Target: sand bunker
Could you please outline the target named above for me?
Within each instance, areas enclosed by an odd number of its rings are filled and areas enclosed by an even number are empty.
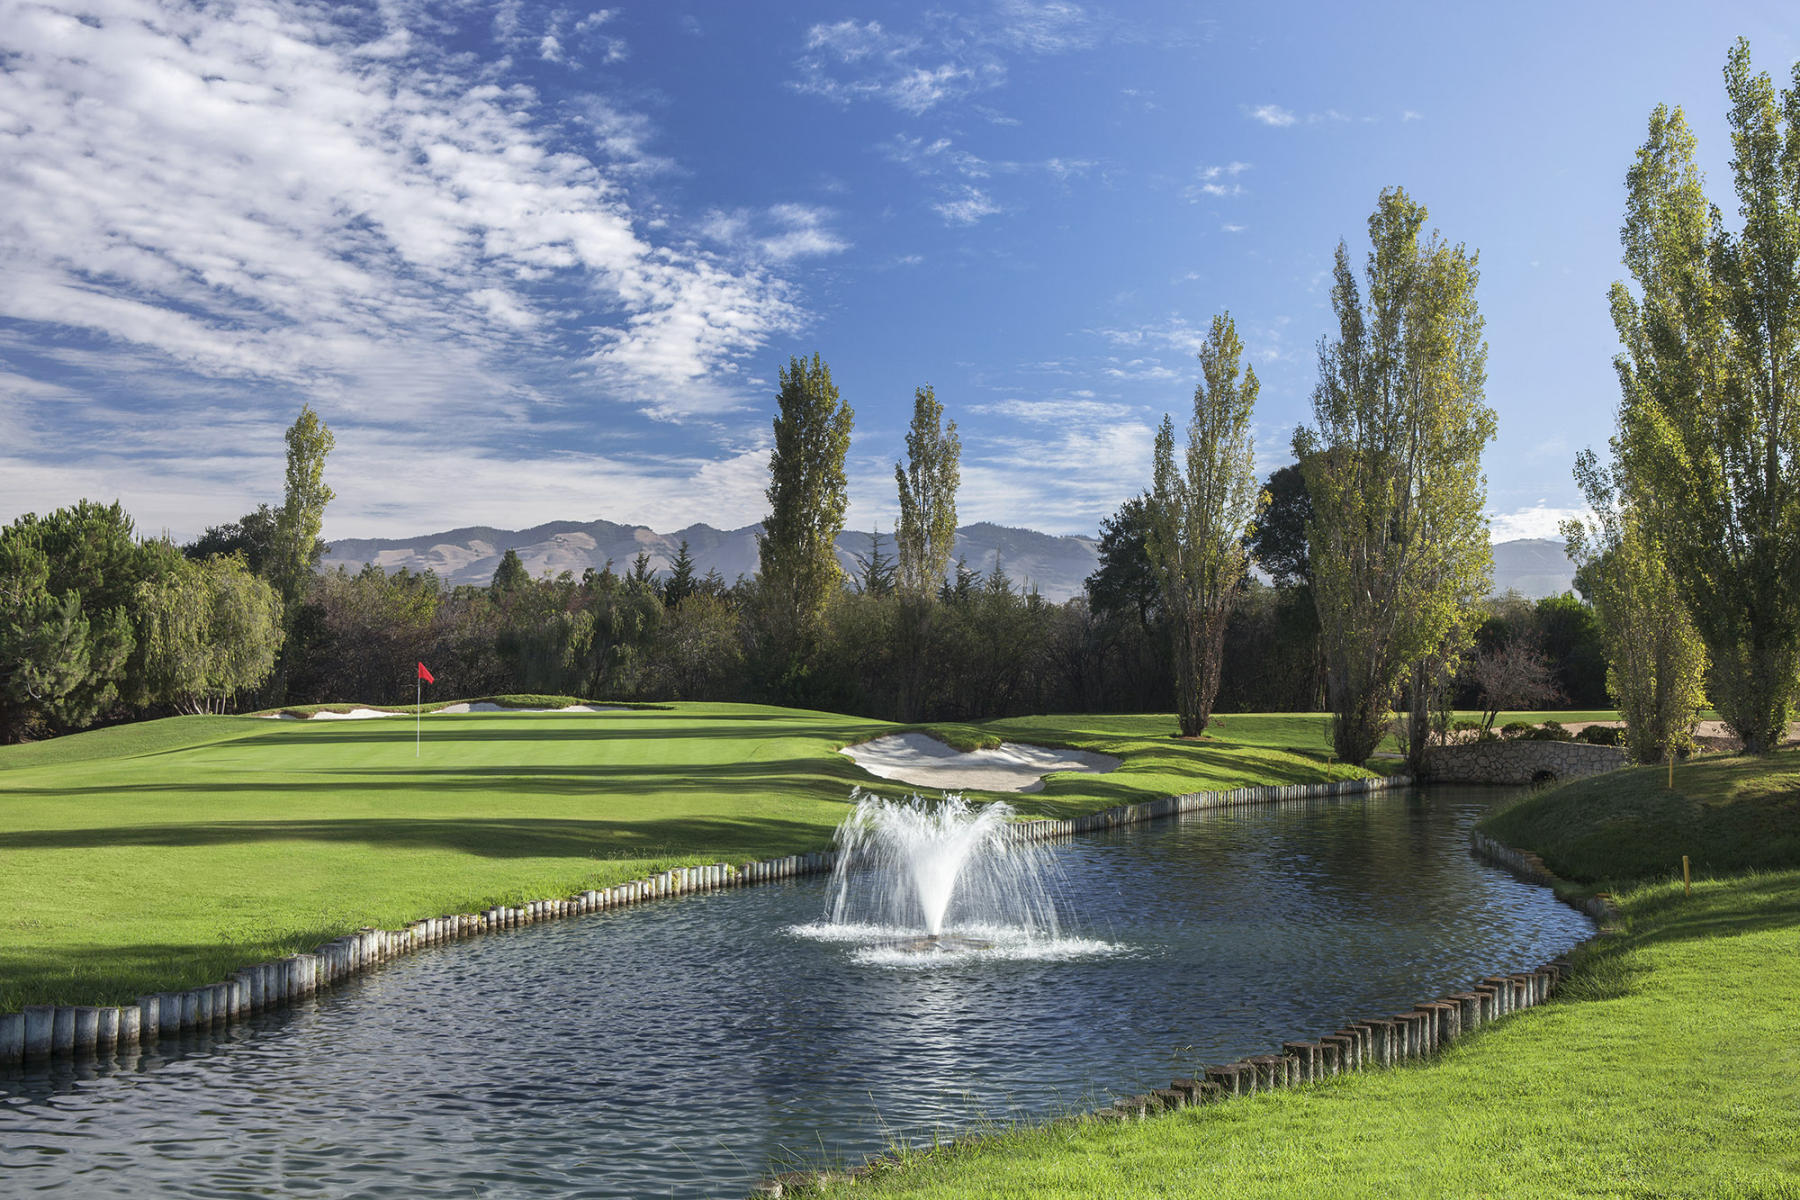
[[[1122,760],[1112,756],[1084,751],[1051,749],[1016,743],[1003,743],[997,748],[964,753],[920,732],[881,737],[840,751],[873,776],[937,790],[970,790],[1032,792],[1041,791],[1045,774],[1060,771],[1107,773],[1119,767]]]
[[[558,708],[505,706],[486,701],[453,703],[424,715],[481,713],[486,714],[569,713],[592,713],[630,711],[625,706],[603,706],[576,704]],[[392,717],[411,715],[406,713],[359,707],[346,712],[319,711],[306,718],[310,720],[344,720]],[[262,719],[297,720],[301,718],[291,712],[257,714]]]

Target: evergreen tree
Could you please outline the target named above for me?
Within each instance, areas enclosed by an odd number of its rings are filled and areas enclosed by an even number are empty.
[[[509,548],[502,555],[490,584],[490,595],[498,601],[519,592],[530,584],[529,576],[516,550]]]
[[[1157,576],[1162,604],[1172,632],[1178,723],[1182,737],[1198,736],[1209,722],[1219,686],[1224,632],[1233,601],[1247,576],[1248,560],[1244,542],[1258,499],[1250,425],[1259,386],[1253,369],[1240,369],[1242,345],[1229,314],[1216,315],[1199,354],[1203,379],[1195,388],[1184,467],[1176,461],[1172,420],[1166,415],[1155,441],[1154,483],[1147,500],[1146,549]]]
[[[1696,143],[1681,110],[1658,106],[1650,116],[1649,135],[1628,175],[1623,258],[1638,291],[1616,282],[1611,293],[1612,315],[1624,348],[1615,361],[1622,388],[1618,449],[1623,488],[1648,545],[1661,551],[1690,618],[1711,655],[1713,701],[1750,753],[1768,752],[1784,741],[1800,659],[1800,413],[1800,120],[1800,69],[1779,99],[1768,74],[1752,74],[1747,41],[1733,47],[1725,73],[1734,155],[1731,166],[1744,228],[1734,235],[1706,196],[1694,156]]]
[[[1150,560],[1146,544],[1150,509],[1148,496],[1129,498],[1114,515],[1102,519],[1098,549],[1099,568],[1083,582],[1091,609],[1097,614],[1133,613],[1141,625],[1148,626],[1158,611],[1160,591],[1156,571]]]
[[[670,574],[662,586],[663,602],[668,609],[675,609],[697,590],[694,572],[695,565],[689,551],[688,543],[684,538],[679,544],[678,553],[672,564]]]
[[[1428,213],[1399,189],[1384,191],[1370,220],[1366,308],[1344,244],[1336,252],[1332,299],[1339,335],[1320,344],[1320,380],[1312,400],[1317,429],[1298,429],[1294,444],[1314,510],[1307,534],[1338,757],[1364,764],[1386,733],[1388,712],[1403,679],[1411,692],[1407,745],[1414,761],[1423,751],[1435,703],[1469,635],[1468,609],[1485,592],[1491,565],[1480,454],[1495,434],[1495,418],[1484,402],[1486,348],[1474,292],[1478,277],[1475,255],[1420,234]]]
[[[875,597],[884,597],[892,594],[896,587],[896,561],[884,551],[881,536],[877,530],[869,532],[870,548],[866,555],[856,554],[858,569],[858,590],[863,594]]]
[[[1311,501],[1300,464],[1293,463],[1278,469],[1270,475],[1263,488],[1263,501],[1251,525],[1248,547],[1252,558],[1278,587],[1291,588],[1309,584],[1311,571],[1306,529],[1313,516]]]

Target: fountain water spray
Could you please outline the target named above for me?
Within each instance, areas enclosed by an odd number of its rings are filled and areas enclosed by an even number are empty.
[[[1009,840],[1005,832],[1012,809],[1001,801],[977,808],[955,793],[934,804],[916,795],[894,802],[859,790],[851,794],[856,806],[837,832],[839,851],[830,890],[829,921],[832,926],[884,929],[893,938],[913,940],[919,949],[966,947],[1000,934],[1010,939],[1055,940],[1059,933],[1059,920],[1050,885],[1057,875],[1051,857],[1037,845]]]

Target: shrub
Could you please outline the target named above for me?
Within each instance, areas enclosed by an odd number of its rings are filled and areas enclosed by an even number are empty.
[[[1618,746],[1624,743],[1623,730],[1615,727],[1596,725],[1589,725],[1577,735],[1577,740],[1588,744],[1606,746]]]
[[[1564,726],[1560,723],[1555,721],[1546,721],[1542,725],[1531,730],[1523,736],[1531,740],[1548,741],[1573,741],[1573,734]]]
[[[1516,739],[1528,736],[1534,728],[1530,723],[1522,721],[1513,721],[1504,725],[1500,732],[1503,737],[1509,739]]]

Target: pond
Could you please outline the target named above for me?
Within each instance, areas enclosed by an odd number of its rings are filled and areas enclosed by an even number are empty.
[[[823,915],[825,878],[695,896],[541,925],[426,951],[351,980],[313,1001],[207,1036],[165,1040],[124,1060],[0,1075],[0,1163],[8,1189],[94,1196],[406,1195],[739,1197],[769,1171],[800,1162],[853,1164],[899,1140],[920,1141],[986,1122],[1051,1116],[1163,1085],[1171,1078],[1456,990],[1474,977],[1536,967],[1593,931],[1586,917],[1467,854],[1469,828],[1508,792],[1460,787],[1199,812],[1052,847],[1073,951],[1048,958],[974,957],[929,969],[796,932]]]

